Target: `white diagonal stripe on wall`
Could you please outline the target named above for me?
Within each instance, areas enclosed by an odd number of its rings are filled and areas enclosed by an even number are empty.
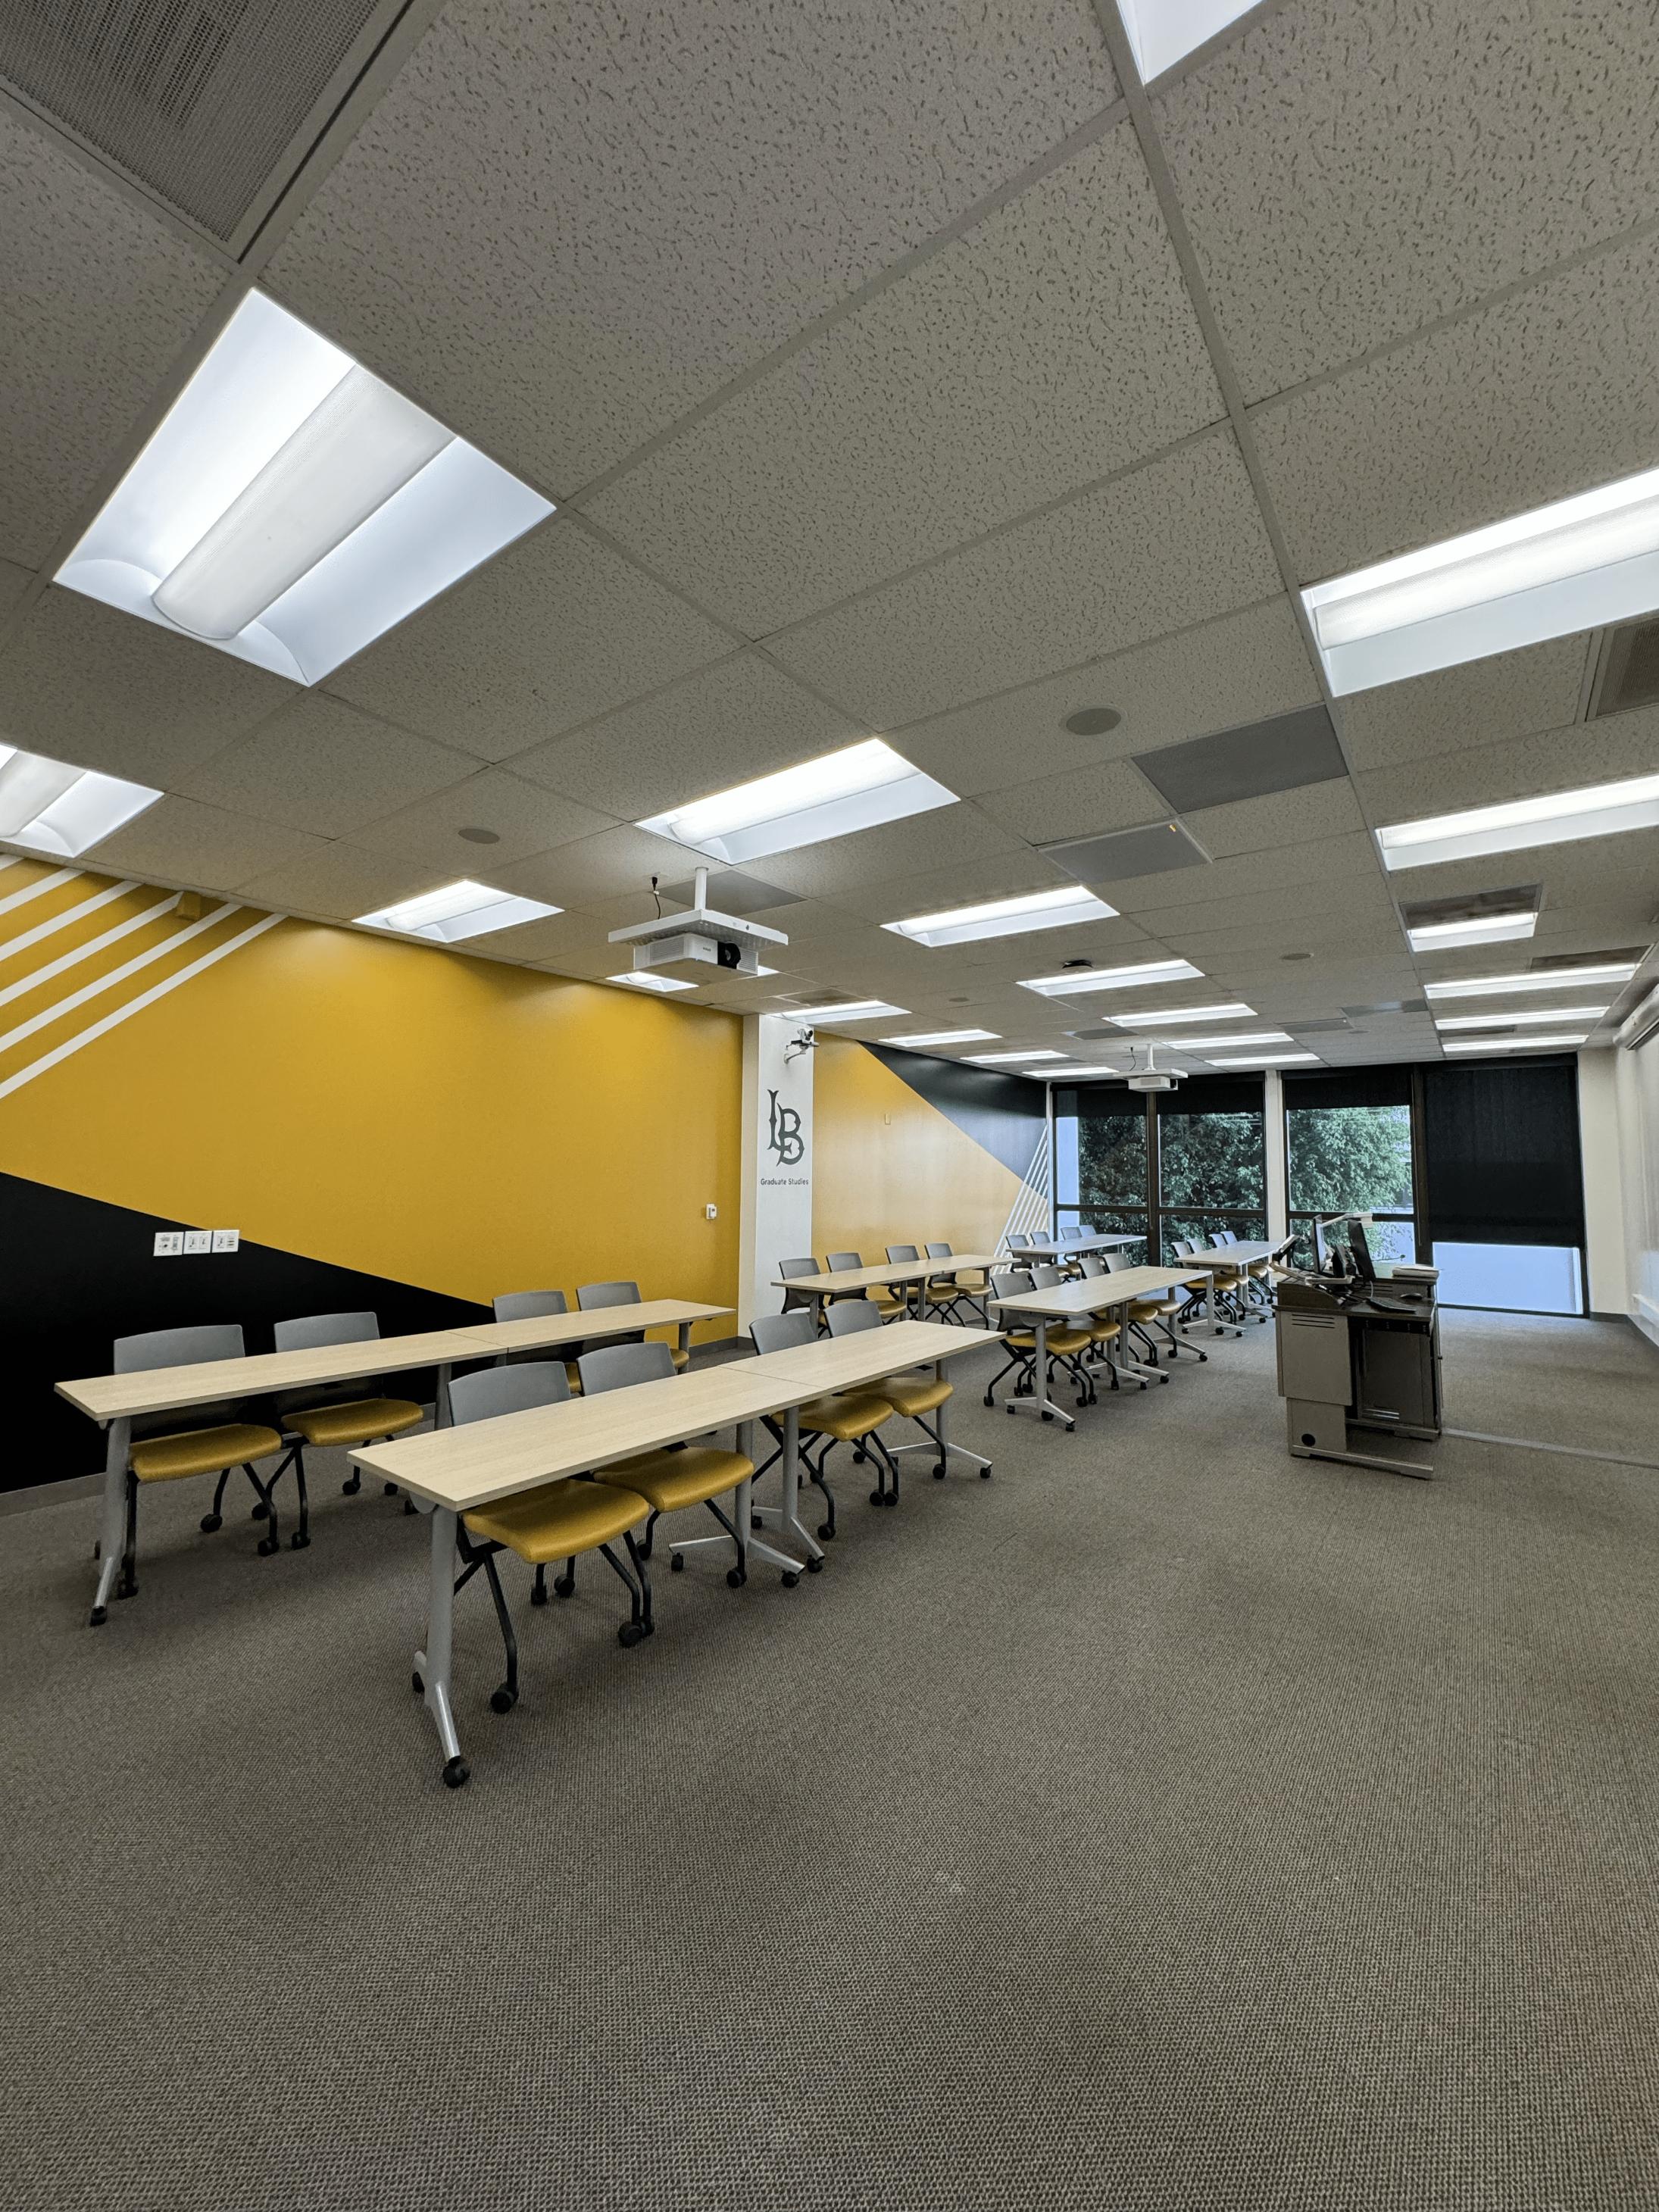
[[[182,894],[175,892],[0,990],[0,1006],[48,982],[72,967],[96,955],[149,923],[158,921],[178,908]]]
[[[271,928],[285,917],[270,913],[244,931],[203,956],[27,1066],[0,1084],[0,1098],[3,1098]],[[182,940],[182,934],[171,940],[175,945]]]
[[[221,904],[207,915],[169,937],[0,1035],[0,1054],[149,966],[241,909],[234,901]]]
[[[0,960],[10,958],[137,887],[134,881],[121,881],[9,939],[0,944]]]
[[[64,883],[75,880],[82,872],[75,869],[61,869],[51,872],[4,898],[0,898],[0,914],[8,912],[27,902]]]

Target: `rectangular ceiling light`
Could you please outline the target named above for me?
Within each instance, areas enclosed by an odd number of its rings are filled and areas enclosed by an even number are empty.
[[[357,918],[359,925],[416,937],[441,944],[449,944],[556,915],[562,910],[558,907],[519,896],[469,880],[462,880]]]
[[[1224,1031],[1218,1035],[1161,1038],[1157,1041],[1161,1046],[1172,1049],[1191,1051],[1206,1055],[1216,1047],[1230,1051],[1248,1048],[1266,1047],[1293,1043],[1294,1040],[1289,1033],[1275,1030],[1243,1034]]]
[[[244,300],[202,364],[58,574],[58,583],[308,685],[313,684],[552,512],[553,506],[270,299],[255,291]]]
[[[994,1041],[999,1034],[977,1028],[967,1028],[881,1038],[878,1042],[884,1045],[916,1049],[969,1042]]]
[[[1080,886],[1069,885],[884,924],[884,928],[924,945],[936,947],[1115,918],[1117,910]]]
[[[1468,1054],[1580,1047],[1587,1042],[1586,1033],[1575,1033],[1540,1035],[1493,1040],[1449,1040],[1442,1048],[1447,1054]]]
[[[1240,1059],[1212,1059],[1208,1062],[1212,1066],[1223,1069],[1260,1070],[1316,1063],[1317,1055],[1312,1053],[1299,1052],[1287,1054],[1254,1055]]]
[[[1215,1005],[1148,1012],[1125,1012],[1106,1018],[1114,1026],[1142,1029],[1152,1027],[1175,1026],[1193,1023],[1258,1018],[1253,1007],[1243,1002],[1225,1002]]]
[[[831,1025],[902,1016],[908,1010],[888,1002],[872,999],[839,1005],[827,1005],[813,1007],[778,1009],[781,1016],[787,1019],[823,1023]]]
[[[1521,1026],[1545,1027],[1566,1024],[1594,1023],[1605,1018],[1610,1009],[1606,1005],[1534,1009],[1490,1013],[1437,1017],[1434,1026],[1441,1032],[1487,1030]]]
[[[1573,791],[1560,792],[1382,828],[1376,833],[1386,867],[1397,870],[1603,836],[1659,825],[1659,773]]]
[[[1552,991],[1625,983],[1635,975],[1638,963],[1623,962],[1461,979],[1428,983],[1424,988],[1425,999],[1432,1001],[1452,997],[1487,996],[1532,991]]]
[[[161,791],[97,771],[74,767],[0,743],[0,840],[56,857],[74,858],[105,839],[156,801]]]
[[[1659,607],[1659,471],[1650,471],[1306,589],[1302,593],[1331,689],[1339,696],[1641,615]]]
[[[652,970],[626,972],[609,976],[606,980],[614,984],[629,985],[651,992],[665,994],[697,988],[696,983]]]
[[[957,795],[919,770],[879,738],[870,739],[640,822],[635,825],[733,866],[956,803]]]
[[[1152,80],[1248,12],[1255,0],[1119,0],[1120,11],[1143,82]]]
[[[1408,928],[1407,934],[1412,951],[1417,953],[1457,949],[1469,945],[1530,939],[1534,935],[1538,917],[1535,910],[1484,915]]]
[[[986,1066],[1012,1065],[1030,1066],[1038,1062],[1062,1060],[1066,1055],[1057,1050],[1033,1049],[1021,1052],[1003,1051],[994,1054],[975,1054],[964,1056],[969,1064]]]
[[[1021,981],[1021,987],[1047,996],[1068,998],[1103,990],[1138,988],[1147,985],[1202,979],[1201,971],[1186,960],[1166,958],[1110,969],[1081,969]]]

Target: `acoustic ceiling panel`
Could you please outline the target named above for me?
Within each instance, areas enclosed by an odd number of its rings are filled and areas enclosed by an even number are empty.
[[[1134,757],[1136,765],[1175,810],[1184,814],[1342,777],[1346,769],[1326,708],[1316,706]]]

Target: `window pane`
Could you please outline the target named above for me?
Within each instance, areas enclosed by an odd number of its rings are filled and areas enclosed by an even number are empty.
[[[1257,1111],[1162,1112],[1159,1121],[1161,1206],[1209,1212],[1261,1209],[1265,1205],[1265,1169],[1262,1115]]]
[[[1414,1264],[1416,1251],[1415,1222],[1410,1216],[1385,1218],[1376,1216],[1367,1231],[1367,1240],[1374,1261]],[[1309,1271],[1316,1265],[1310,1216],[1304,1215],[1291,1222],[1297,1238],[1289,1256],[1292,1266]],[[1327,1218],[1323,1208],[1317,1218]],[[1345,1211],[1360,1211],[1365,1209],[1350,1208]]]
[[[1287,1114],[1289,1205],[1293,1211],[1326,1214],[1360,1211],[1410,1212],[1413,1203],[1410,1107],[1397,1105],[1291,1108]]]
[[[1475,1306],[1512,1311],[1577,1315],[1583,1313],[1581,1254],[1577,1249],[1566,1247],[1434,1241],[1433,1262],[1441,1271],[1437,1291],[1441,1304]]]
[[[1138,1102],[1127,1111],[1096,1114],[1077,1122],[1078,1174],[1077,1195],[1084,1218],[1117,1206],[1139,1206],[1144,1212],[1146,1196],[1146,1127],[1144,1109]],[[1095,1225],[1106,1228],[1104,1220]]]

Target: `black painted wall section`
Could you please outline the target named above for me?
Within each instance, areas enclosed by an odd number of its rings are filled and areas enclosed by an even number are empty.
[[[0,1462],[0,1490],[16,1489],[102,1470],[103,1432],[54,1392],[57,1380],[109,1372],[114,1337],[176,1326],[238,1321],[249,1353],[270,1351],[275,1321],[311,1313],[368,1310],[376,1313],[382,1334],[390,1335],[489,1320],[489,1308],[247,1242],[236,1253],[155,1259],[154,1234],[181,1224],[10,1176],[0,1176],[0,1386],[6,1407],[6,1449]],[[429,1400],[434,1384],[430,1371],[399,1376],[398,1394]]]
[[[1046,1125],[1046,1085],[994,1069],[978,1068],[921,1054],[868,1043],[866,1048],[913,1090],[1018,1176],[1025,1176]]]

